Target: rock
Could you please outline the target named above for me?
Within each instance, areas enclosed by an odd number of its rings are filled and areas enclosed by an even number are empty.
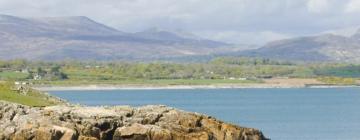
[[[119,128],[115,131],[113,139],[115,140],[132,139],[146,139],[151,140],[149,139],[158,140],[172,140],[171,133],[169,130],[163,129],[157,126],[151,125],[144,125],[135,123],[130,126],[124,126]]]
[[[81,136],[77,139],[80,140],[97,140],[99,139],[95,137]]]
[[[64,105],[41,108],[33,108],[12,103],[0,101],[0,140],[6,140],[10,139],[21,140],[202,140],[266,140],[262,133],[255,129],[241,127],[221,122],[211,117],[205,115],[187,112],[164,106],[147,106],[134,108],[127,106],[105,107],[91,107]]]

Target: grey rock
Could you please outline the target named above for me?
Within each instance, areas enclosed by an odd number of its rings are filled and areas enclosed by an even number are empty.
[[[241,127],[225,123],[205,115],[187,112],[164,106],[154,105],[135,108],[127,106],[103,107],[92,107],[65,105],[40,108],[34,108],[7,102],[0,101],[0,140],[16,139],[19,140],[112,140],[181,140],[189,140],[193,139],[200,140],[267,140],[260,131],[255,129]]]

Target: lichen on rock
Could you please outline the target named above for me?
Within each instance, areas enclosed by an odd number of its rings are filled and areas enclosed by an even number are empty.
[[[236,126],[219,121],[214,118],[205,115],[187,112],[164,106],[156,105],[147,106],[135,108],[127,106],[103,107],[90,107],[65,105],[40,108],[29,107],[13,103],[5,102],[0,101],[0,140],[92,140],[267,140],[260,131],[255,129]]]

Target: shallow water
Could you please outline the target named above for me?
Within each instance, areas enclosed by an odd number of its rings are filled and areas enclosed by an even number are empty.
[[[51,91],[51,94],[65,99],[73,103],[78,103],[88,105],[127,105],[138,106],[152,104],[162,104],[182,109],[188,111],[203,113],[218,118],[227,122],[234,123],[243,126],[252,127],[260,129],[265,135],[273,140],[337,140],[341,139],[352,140],[360,140],[360,88],[293,88],[291,89],[203,89],[161,90],[120,90],[98,91]]]

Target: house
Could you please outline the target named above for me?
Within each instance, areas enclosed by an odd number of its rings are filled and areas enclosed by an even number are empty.
[[[24,86],[29,85],[29,82],[23,82],[18,81],[14,82],[14,85],[17,86]]]
[[[29,73],[29,69],[27,68],[23,69],[20,71],[23,73]]]
[[[14,82],[15,86],[21,85],[21,82]]]
[[[248,79],[246,78],[238,78],[238,80],[244,81]]]
[[[237,78],[233,77],[229,77],[228,79],[231,80],[235,80]]]
[[[29,85],[29,82],[21,82],[21,85]]]
[[[34,80],[41,80],[42,78],[42,76],[38,74],[34,74],[33,77]]]

